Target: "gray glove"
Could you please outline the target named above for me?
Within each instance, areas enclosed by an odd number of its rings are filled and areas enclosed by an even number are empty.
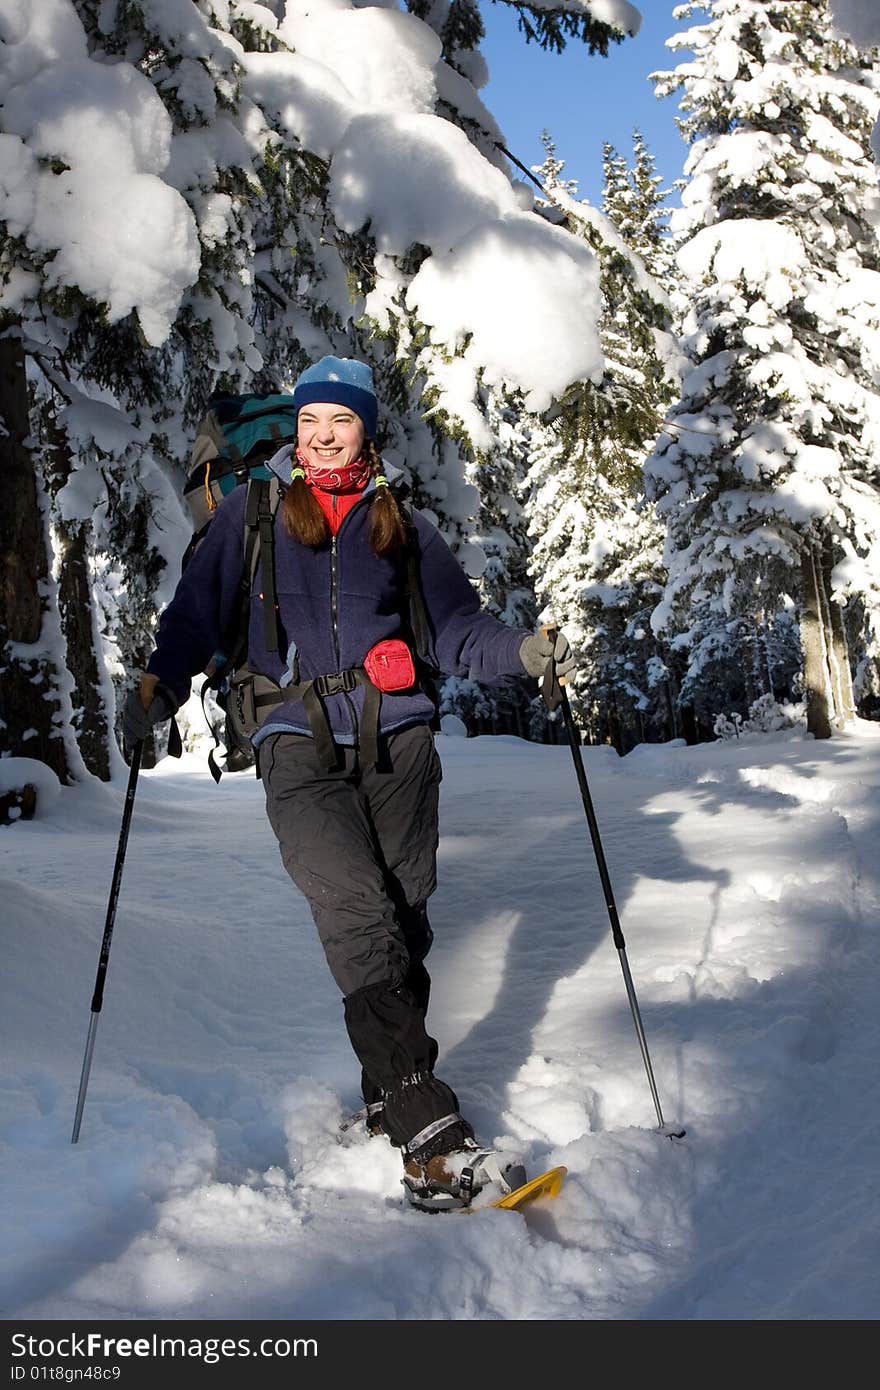
[[[576,663],[569,641],[561,631],[556,631],[555,643],[541,632],[526,637],[520,647],[519,655],[525,669],[529,675],[541,679],[544,675],[551,657],[555,660],[556,677],[565,677],[575,669]]]
[[[169,690],[162,685],[157,685],[148,706],[144,705],[139,687],[132,689],[127,696],[122,715],[122,734],[124,750],[129,754],[136,743],[144,740],[155,725],[164,722],[177,712],[178,704]]]

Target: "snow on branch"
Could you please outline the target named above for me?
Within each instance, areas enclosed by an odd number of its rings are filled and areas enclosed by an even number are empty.
[[[5,90],[0,156],[0,218],[43,264],[46,286],[51,290],[75,289],[103,306],[111,323],[136,310],[146,341],[159,345],[169,332],[185,291],[198,276],[199,255],[195,221],[184,199],[162,179],[171,150],[171,119],[149,79],[128,63],[107,66],[88,57],[85,33],[68,0],[46,0],[37,11],[22,0],[14,0],[17,22],[0,48],[0,80]]]
[[[542,47],[561,52],[570,38],[586,43],[589,51],[607,54],[609,41],[617,42],[637,34],[641,26],[641,12],[625,0],[502,0],[518,12],[520,26],[528,41],[535,39]]]

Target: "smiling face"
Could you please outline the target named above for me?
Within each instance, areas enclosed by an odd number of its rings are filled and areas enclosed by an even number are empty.
[[[310,466],[319,471],[344,468],[357,460],[362,450],[365,436],[364,426],[359,416],[347,407],[330,403],[307,404],[299,411],[297,425],[299,450]]]

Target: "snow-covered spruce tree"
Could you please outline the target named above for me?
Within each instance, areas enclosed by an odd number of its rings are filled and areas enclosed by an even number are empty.
[[[544,159],[540,165],[532,166],[532,171],[543,194],[552,197],[559,193],[571,198],[577,198],[577,180],[563,178],[566,161],[558,156],[556,143],[549,131],[545,129],[540,137],[545,154]]]
[[[413,393],[426,413],[432,446],[417,459],[416,498],[433,509],[489,608],[508,622],[532,625],[536,605],[526,566],[529,548],[524,516],[516,495],[524,473],[528,439],[537,423],[537,412],[552,399],[551,377],[574,376],[562,366],[570,345],[553,333],[543,338],[543,325],[560,320],[570,272],[560,260],[558,285],[543,276],[543,304],[533,299],[535,259],[543,260],[543,248],[531,243],[531,217],[517,218],[505,192],[500,221],[463,238],[447,259],[434,243],[431,258],[423,263],[424,239],[420,237],[404,256],[372,258],[379,274],[364,305],[369,331],[387,333],[399,361],[414,364]],[[509,179],[501,132],[476,94],[489,78],[477,45],[483,29],[478,5],[471,0],[429,3],[408,4],[441,37],[444,62],[436,67],[437,111],[465,131],[473,145]],[[495,730],[525,732],[529,693],[515,682],[491,689],[457,678],[443,684],[441,710],[461,716],[472,732]],[[602,6],[602,23],[578,6],[562,22],[536,8],[536,28],[521,27],[545,46],[562,48],[566,35],[583,39],[592,51],[608,52],[608,43],[639,24],[632,6]],[[597,307],[594,290],[568,305],[589,336]],[[515,206],[530,215],[535,201],[527,186],[514,184]],[[455,221],[468,209],[450,205],[446,214]],[[406,430],[416,444],[423,424]],[[485,192],[494,197],[497,184],[491,177]],[[531,6],[515,6],[528,19]]]
[[[97,493],[105,499],[128,552],[141,527],[137,499],[119,497],[89,444],[80,452],[82,406],[92,404],[104,438],[115,433],[106,461],[114,464],[122,450],[119,433],[138,434],[101,394],[104,379],[125,369],[136,379],[146,336],[158,344],[170,328],[169,299],[198,265],[186,207],[156,175],[163,162],[167,116],[145,80],[130,65],[104,66],[90,60],[86,34],[72,6],[47,0],[38,14],[27,5],[7,5],[0,20],[0,66],[3,76],[3,240],[0,248],[2,325],[18,322],[26,387],[27,451],[35,484],[32,500],[43,536],[42,586],[39,627],[5,665],[3,689],[15,690],[20,674],[36,663],[46,674],[47,690],[32,688],[30,702],[4,711],[6,752],[29,752],[54,767],[65,780],[82,772],[82,756],[93,771],[108,775],[107,719],[101,693],[105,668],[97,652],[88,537]],[[156,369],[141,375],[133,396],[142,406],[173,392]],[[143,306],[143,333],[112,331],[136,303]],[[67,486],[84,460],[89,459],[76,501]],[[53,707],[49,747],[40,714],[47,700]],[[138,569],[149,583],[151,556],[142,552]],[[143,252],[135,257],[133,235],[140,224]],[[84,379],[96,384],[92,402],[82,388]],[[47,504],[65,493],[71,508]]]
[[[243,268],[249,255],[222,220],[233,199],[203,177],[189,178],[186,133],[193,127],[203,134],[236,97],[234,58],[191,5],[152,7],[131,4],[108,8],[48,0],[38,17],[25,5],[12,17],[0,54],[8,78],[3,120],[10,181],[5,204],[4,302],[21,314],[31,393],[31,438],[50,512],[52,564],[58,585],[54,603],[62,637],[52,656],[69,677],[71,704],[62,719],[71,771],[83,760],[90,771],[109,776],[115,700],[110,678],[134,669],[146,656],[166,558],[180,554],[184,534],[177,479],[168,475],[182,456],[199,396],[231,355],[216,349],[236,340],[220,300],[224,278],[211,263],[211,246],[222,243],[227,264],[235,245]],[[171,183],[179,172],[196,214]],[[181,302],[188,284],[194,287],[193,305]],[[214,169],[214,185],[220,185],[225,172]]]
[[[535,448],[527,481],[526,508],[534,548],[530,564],[540,604],[565,628],[581,660],[571,691],[576,716],[591,741],[611,741],[620,749],[676,731],[670,719],[669,669],[648,621],[662,588],[662,527],[644,497],[641,462],[655,439],[673,388],[675,352],[669,332],[669,300],[651,269],[666,270],[661,230],[663,193],[653,173],[653,160],[639,137],[632,169],[607,146],[605,158],[605,202],[614,219],[571,197],[560,180],[561,164],[548,144],[548,162],[538,170],[557,215],[564,215],[571,234],[585,239],[599,257],[604,305],[599,327],[606,368],[601,385],[578,384],[561,399]]]
[[[603,179],[602,210],[611,221],[630,250],[635,251],[650,269],[652,276],[662,284],[674,273],[671,241],[668,233],[669,211],[667,202],[671,189],[663,189],[663,181],[656,171],[656,161],[640,129],[633,130],[633,158],[631,163],[609,143],[603,144]]]
[[[880,9],[874,0],[829,0],[830,11],[837,30],[861,48],[880,47]],[[876,155],[880,160],[880,118],[875,123],[872,139],[872,145]]]
[[[433,6],[429,22],[384,7],[252,0],[44,0],[37,18],[28,0],[9,0],[0,17],[0,56],[7,95],[2,110],[2,308],[5,325],[20,321],[31,394],[28,442],[36,519],[49,504],[53,518],[46,571],[69,563],[77,607],[92,612],[91,626],[69,622],[66,647],[50,636],[66,606],[50,586],[41,596],[45,620],[34,652],[54,670],[55,724],[65,733],[68,771],[107,768],[93,749],[102,742],[112,764],[113,674],[119,682],[144,657],[155,610],[170,595],[187,530],[178,494],[194,423],[212,391],[288,384],[305,362],[328,351],[362,355],[373,363],[384,405],[382,443],[411,473],[416,500],[429,506],[475,576],[486,562],[472,541],[481,496],[470,474],[498,448],[481,403],[490,389],[521,391],[529,411],[541,410],[570,382],[600,373],[594,258],[536,216],[498,149],[497,128],[477,96],[486,72],[460,8]],[[602,24],[592,24],[589,2],[577,7],[581,33],[593,47],[638,22],[625,0],[602,0]],[[40,722],[23,712],[7,724],[8,751],[23,751],[24,735]],[[72,653],[92,632],[93,663]],[[511,272],[522,284],[515,306],[507,293]],[[407,198],[400,198],[400,169],[408,169]],[[80,722],[73,740],[74,708],[92,712]]]
[[[383,16],[373,22],[384,43],[374,72],[369,45],[363,95],[383,93],[395,120],[352,122],[331,163],[328,235],[350,249],[354,266],[348,285],[364,296],[361,315],[352,325],[362,355],[372,360],[382,396],[393,402],[383,441],[387,458],[410,465],[416,502],[432,510],[491,609],[510,622],[530,622],[535,608],[525,572],[526,537],[512,497],[517,467],[511,445],[512,418],[525,412],[525,384],[539,403],[549,403],[553,389],[540,379],[576,375],[563,366],[570,344],[542,334],[560,311],[570,272],[561,260],[559,288],[542,275],[544,302],[533,299],[534,256],[547,247],[532,247],[531,209],[534,201],[526,189],[513,187],[500,148],[503,137],[476,92],[486,79],[485,64],[475,46],[482,31],[477,5],[437,5],[415,8],[443,45],[426,49],[426,34]],[[405,58],[444,57],[430,72],[437,96],[431,108],[460,129],[499,172],[477,163],[459,135],[437,121],[402,119],[399,81],[391,88],[395,66],[388,63],[388,41],[418,32],[422,50]],[[522,690],[480,688],[458,679],[442,688],[442,710],[462,716],[475,733],[490,728],[521,728]],[[424,185],[415,184],[410,209],[396,208],[398,168],[420,165]],[[302,52],[304,28],[292,28],[291,11],[279,32]],[[425,208],[441,189],[448,195],[442,218],[425,218]],[[474,181],[460,174],[483,169],[480,210]],[[522,281],[523,295],[510,301],[510,276]],[[345,67],[343,51],[339,74],[349,82],[358,75]],[[350,23],[370,40],[361,14]],[[577,335],[591,314],[589,292]],[[360,169],[365,164],[372,170],[365,188]],[[480,225],[494,203],[492,226]]]
[[[495,443],[491,453],[477,453],[466,470],[479,495],[472,544],[482,568],[477,581],[482,601],[489,611],[511,625],[533,629],[537,619],[537,604],[529,568],[531,549],[527,517],[520,498],[535,440],[543,436],[539,420],[523,408],[522,393],[497,388],[481,389],[482,411]],[[500,686],[481,686],[467,679],[455,678],[442,683],[441,712],[458,715],[472,733],[515,733],[523,737],[543,737],[543,720],[533,719],[534,681],[510,679]]]
[[[492,447],[477,451],[467,466],[467,476],[477,489],[479,500],[473,540],[478,548],[475,558],[485,557],[481,573],[474,568],[483,602],[496,616],[514,625],[534,627],[538,608],[530,567],[532,544],[529,536],[528,517],[521,501],[533,454],[543,446],[544,430],[539,418],[525,407],[522,392],[500,386],[488,387],[480,384],[477,396],[480,414],[489,431]],[[544,704],[534,696],[533,682],[511,680],[501,686],[485,687],[464,678],[445,680],[441,692],[441,714],[456,714],[472,733],[511,732],[540,739],[556,732],[556,724],[548,723]],[[552,140],[547,132],[541,137],[548,155],[542,168],[544,189],[555,187],[565,163],[556,158]],[[574,182],[559,180],[559,189],[567,193],[576,191]]]
[[[25,360],[20,324],[8,314],[0,326],[0,414],[3,426],[0,438],[0,558],[2,562],[2,585],[0,589],[0,754],[7,756],[14,750],[46,764],[63,782],[69,779],[67,748],[59,726],[63,718],[59,671],[46,628],[49,603],[47,547],[40,486],[31,445]],[[0,823],[25,815],[32,815],[36,806],[37,784],[23,771],[19,785],[0,790]]]
[[[880,248],[877,237],[880,203],[870,138],[878,108],[877,50],[861,51],[835,31],[827,3],[714,0],[704,7],[685,5],[676,14],[708,13],[709,18],[669,41],[671,47],[694,49],[693,59],[656,78],[660,95],[681,89],[682,132],[693,145],[685,168],[681,211],[672,215],[678,263],[689,290],[681,340],[688,362],[680,396],[647,469],[651,485],[668,525],[668,585],[653,620],[687,659],[681,700],[694,706],[708,733],[716,712],[740,711],[761,695],[806,695],[808,727],[822,737],[853,715],[852,662],[859,700],[878,692],[878,447],[880,443]]]

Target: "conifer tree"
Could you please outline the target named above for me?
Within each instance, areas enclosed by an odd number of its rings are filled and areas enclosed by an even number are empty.
[[[620,748],[670,732],[669,669],[648,621],[662,587],[662,527],[644,496],[641,464],[656,435],[672,391],[674,345],[669,334],[669,298],[652,273],[655,262],[665,270],[661,233],[663,194],[644,143],[639,136],[632,169],[610,146],[605,146],[605,204],[616,220],[563,192],[562,163],[547,142],[548,162],[538,171],[573,234],[585,238],[599,257],[604,305],[599,327],[606,369],[600,385],[580,384],[559,402],[532,457],[526,504],[534,550],[530,564],[540,605],[550,610],[577,649],[581,662],[571,692],[576,714],[591,741],[612,741]]]
[[[593,261],[535,216],[500,149],[500,133],[478,94],[486,79],[479,7],[470,0],[411,6],[414,15],[384,8],[235,0],[42,0],[38,17],[28,0],[9,0],[16,22],[0,27],[0,69],[5,83],[0,192],[0,328],[12,330],[2,406],[16,463],[4,472],[4,489],[31,496],[13,480],[26,471],[33,485],[27,522],[11,519],[2,538],[6,566],[25,533],[42,554],[37,609],[4,615],[4,640],[29,643],[46,684],[40,689],[19,647],[9,648],[6,689],[21,689],[25,703],[1,710],[9,750],[24,751],[25,733],[43,726],[26,701],[30,690],[50,720],[30,749],[67,777],[112,772],[117,698],[151,647],[156,611],[172,592],[189,527],[179,494],[194,425],[213,393],[289,386],[306,363],[327,352],[364,357],[373,365],[382,406],[380,446],[409,471],[416,503],[430,507],[476,581],[491,566],[478,546],[482,485],[503,445],[486,402],[492,392],[521,393],[527,412],[545,408],[556,390],[599,370]],[[626,0],[604,1],[596,20],[586,0],[568,23],[537,13],[535,35],[551,45],[575,35],[599,53],[634,25]],[[500,276],[510,266],[530,290],[520,339],[509,330]],[[533,382],[528,347],[561,312],[573,326]],[[403,163],[409,169],[408,201],[394,196]],[[38,639],[24,639],[36,610],[41,615]],[[499,612],[519,611],[499,590]]]
[[[860,700],[876,694],[878,558],[876,546],[880,299],[877,174],[869,142],[876,114],[876,50],[862,51],[835,32],[826,0],[753,3],[742,0],[714,0],[705,6],[685,5],[677,13],[699,21],[669,44],[694,50],[694,58],[656,79],[660,96],[681,89],[682,133],[691,144],[680,210],[671,219],[689,300],[682,318],[682,344],[688,362],[680,396],[648,467],[652,490],[668,523],[668,584],[653,622],[687,658],[682,700],[693,704],[707,729],[721,709],[743,712],[757,697],[805,695],[809,729],[824,736],[853,714],[852,666]]]
[[[602,209],[612,222],[629,248],[637,253],[650,268],[654,277],[662,283],[671,272],[671,244],[668,232],[669,212],[667,200],[671,190],[662,188],[663,181],[656,171],[656,161],[640,129],[633,130],[633,162],[630,166],[609,142],[603,145],[603,184]]]

